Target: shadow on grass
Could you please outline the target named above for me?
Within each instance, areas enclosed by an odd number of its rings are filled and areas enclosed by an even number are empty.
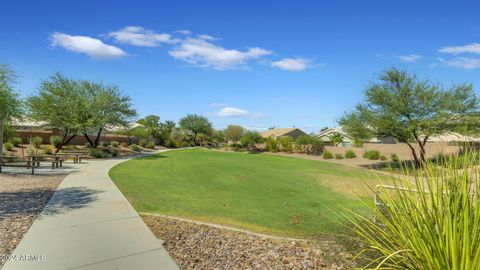
[[[138,160],[153,160],[166,158],[168,157],[162,154],[153,154],[155,155],[150,155],[138,158]]]

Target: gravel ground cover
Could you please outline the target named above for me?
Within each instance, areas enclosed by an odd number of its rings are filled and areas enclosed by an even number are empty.
[[[279,239],[259,236],[241,232],[233,231],[185,221],[164,217],[149,215],[141,215],[156,237],[163,240],[166,249],[181,269],[322,269],[347,269],[354,266],[352,262],[352,255],[345,251],[342,246],[333,241],[310,240],[306,241],[295,241],[288,239]]]
[[[0,268],[5,262],[3,258],[10,255],[46,204],[58,186],[66,175],[38,175],[16,174],[8,174],[2,173],[0,176],[0,255],[2,259],[0,262]]]

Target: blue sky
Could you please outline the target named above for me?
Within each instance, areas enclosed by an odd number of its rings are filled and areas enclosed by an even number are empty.
[[[24,96],[32,95],[41,81],[57,71],[75,78],[94,80],[117,84],[125,93],[131,96],[140,115],[157,114],[164,120],[177,120],[188,113],[207,115],[217,129],[230,124],[240,124],[250,129],[296,126],[311,132],[326,126],[335,126],[337,117],[361,100],[364,88],[383,69],[394,66],[446,85],[465,82],[473,83],[478,91],[480,84],[480,22],[478,15],[480,3],[471,2],[413,1],[234,1],[130,1],[39,1],[3,0],[0,5],[0,62],[9,64],[19,75],[18,91]]]

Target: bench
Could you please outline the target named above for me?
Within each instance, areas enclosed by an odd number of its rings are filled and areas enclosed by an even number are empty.
[[[72,151],[64,150],[59,155],[63,157],[65,161],[68,158],[72,158],[74,163],[82,163],[82,159],[89,159],[90,157],[88,154],[88,152],[82,151]]]

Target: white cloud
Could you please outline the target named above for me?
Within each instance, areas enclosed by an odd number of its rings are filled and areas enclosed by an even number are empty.
[[[56,32],[51,35],[51,45],[65,48],[67,50],[72,51],[78,53],[82,53],[96,59],[108,59],[119,58],[124,56],[127,54],[122,50],[114,46],[105,44],[101,40],[93,38],[86,36],[74,36],[62,33]]]
[[[191,33],[191,31],[187,30],[178,30],[175,32],[185,35],[190,35]]]
[[[245,68],[245,65],[248,60],[262,58],[260,57],[271,54],[270,51],[260,48],[251,48],[245,51],[240,51],[232,49],[226,49],[220,46],[218,46],[204,39],[198,38],[187,38],[186,40],[182,41],[180,45],[168,52],[174,58],[200,67],[209,68],[220,70],[240,68]]]
[[[397,58],[404,62],[415,62],[421,59],[422,57],[421,55],[415,54],[411,54],[409,55],[393,55]]]
[[[302,71],[308,68],[311,62],[311,60],[302,58],[285,58],[278,61],[272,62],[270,66],[275,67],[288,71],[296,71],[294,72]]]
[[[460,57],[455,57],[457,58],[449,59],[449,60],[441,58],[438,58],[438,61],[448,66],[449,66],[466,69],[473,69],[480,68],[480,58]]]
[[[144,29],[144,28],[137,26],[129,26],[120,30],[108,33],[107,36],[114,39],[119,42],[137,46],[152,47],[160,46],[163,43],[172,44],[180,42],[180,40],[173,38],[170,34],[162,33],[157,33],[153,31]]]
[[[461,46],[456,46],[444,47],[438,50],[439,52],[444,53],[457,55],[458,54],[469,53],[476,54],[480,54],[480,43],[472,43],[467,45]]]
[[[250,112],[246,110],[240,108],[232,107],[223,107],[216,113],[214,114],[220,117],[237,118],[254,118],[259,119],[264,118],[268,118],[266,114],[260,113]]]
[[[220,108],[227,107],[227,105],[223,103],[211,103],[207,106],[212,107]]]

